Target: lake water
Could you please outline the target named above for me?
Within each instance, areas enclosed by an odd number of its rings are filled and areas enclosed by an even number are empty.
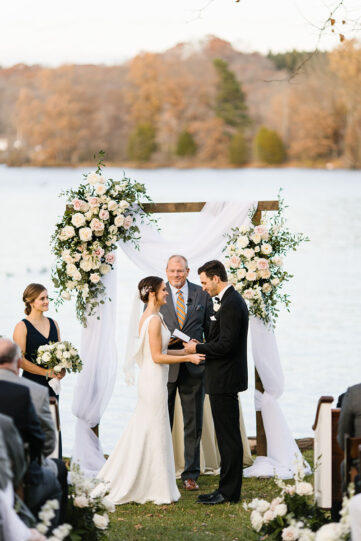
[[[310,436],[318,398],[322,395],[338,395],[350,385],[361,382],[361,173],[354,171],[330,171],[306,169],[178,170],[173,169],[143,170],[127,169],[125,174],[146,184],[148,192],[154,201],[196,201],[256,199],[261,200],[276,199],[280,187],[289,206],[287,213],[290,228],[307,234],[312,240],[286,259],[286,268],[296,276],[287,287],[292,299],[291,313],[282,311],[277,324],[276,332],[286,383],[280,403],[295,437]],[[64,211],[64,201],[57,197],[61,190],[80,183],[84,170],[61,168],[8,168],[0,166],[1,211],[0,302],[0,334],[11,336],[15,325],[23,316],[22,292],[29,282],[43,282],[52,294],[50,271],[53,260],[49,250],[49,241],[57,218]],[[122,380],[121,367],[130,303],[140,272],[119,250],[117,339],[119,358],[118,377],[113,394],[101,422],[100,433],[104,451],[109,453],[130,416],[136,401],[135,388],[126,386]],[[68,375],[63,381],[63,389],[60,401],[64,453],[70,455],[74,436],[75,419],[70,411],[76,375]],[[52,307],[48,313],[59,321],[62,337],[79,346],[81,328],[75,317],[72,304],[68,303],[57,314]],[[159,219],[164,235],[171,237],[191,225],[195,214],[182,215],[164,215]],[[255,417],[253,405],[253,362],[249,356],[250,389],[241,396],[248,435],[255,435]],[[105,171],[108,177],[121,178],[124,169],[110,168]]]

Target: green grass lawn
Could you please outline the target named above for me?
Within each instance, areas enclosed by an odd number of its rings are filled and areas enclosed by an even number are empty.
[[[203,475],[199,479],[200,491],[190,492],[183,490],[181,482],[177,482],[181,493],[181,499],[175,504],[160,506],[148,503],[143,505],[133,504],[117,506],[115,513],[111,514],[111,524],[106,538],[112,541],[120,540],[135,541],[147,540],[152,541],[159,540],[180,541],[195,540],[200,541],[207,540],[228,541],[255,540],[260,537],[252,531],[249,519],[249,513],[244,510],[242,506],[243,501],[248,502],[256,497],[269,500],[279,494],[279,490],[272,479],[261,480],[255,479],[244,479],[242,490],[242,501],[237,504],[226,503],[222,505],[212,506],[196,504],[197,494],[212,492],[218,485],[218,476]],[[303,453],[307,461],[312,464],[313,454],[310,450]]]

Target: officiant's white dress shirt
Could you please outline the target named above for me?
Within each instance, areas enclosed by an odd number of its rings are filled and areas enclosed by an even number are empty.
[[[181,293],[182,291],[184,301],[185,309],[185,313],[187,314],[188,291],[188,281],[186,281],[182,288],[180,288]],[[176,308],[177,302],[177,294],[178,288],[176,288],[169,283],[170,288],[172,293],[172,297],[174,308]]]

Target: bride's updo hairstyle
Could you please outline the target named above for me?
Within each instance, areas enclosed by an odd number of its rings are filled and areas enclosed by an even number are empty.
[[[149,293],[152,292],[157,293],[160,287],[163,282],[162,278],[155,276],[150,276],[143,279],[139,282],[138,287],[140,298],[145,304],[149,302]]]
[[[32,309],[31,307],[31,303],[34,302],[43,291],[46,291],[46,287],[40,284],[34,283],[30,283],[26,288],[23,293],[23,301],[25,304],[25,309],[24,311],[26,315],[30,315]]]

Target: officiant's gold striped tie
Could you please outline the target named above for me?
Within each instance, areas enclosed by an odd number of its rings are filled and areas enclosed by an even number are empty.
[[[183,327],[186,315],[185,308],[184,299],[182,291],[179,288],[176,293],[177,295],[176,312],[179,324],[180,330]]]

